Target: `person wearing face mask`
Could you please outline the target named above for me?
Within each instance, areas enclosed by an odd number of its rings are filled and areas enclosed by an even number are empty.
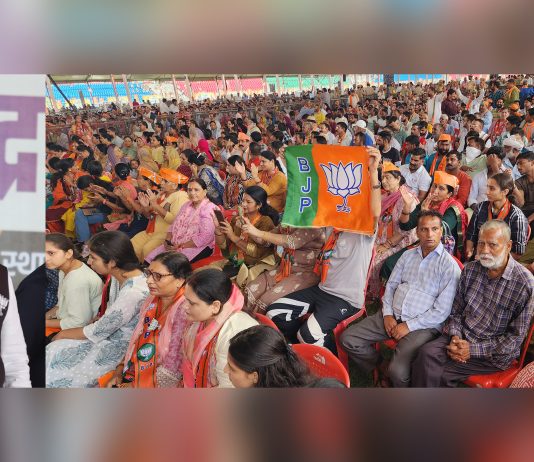
[[[521,173],[520,173],[516,164],[516,159],[517,157],[524,147],[523,143],[517,140],[517,138],[512,136],[505,139],[503,143],[503,151],[506,157],[503,163],[505,167],[511,171],[512,178],[516,180],[521,177]]]
[[[514,204],[515,199],[513,195],[514,186],[514,182],[508,173],[499,173],[487,179],[487,194],[488,200],[481,203],[476,211],[474,212],[469,224],[466,235],[465,256],[468,261],[473,258],[479,237],[480,229],[485,222],[495,219],[503,220],[509,227],[511,231],[511,238],[512,244],[511,248],[512,256],[516,259],[525,252],[526,248],[528,231],[528,222],[521,209]]]
[[[530,325],[534,310],[534,276],[525,268],[510,256],[512,245],[510,227],[501,220],[489,220],[481,227],[477,247],[478,260],[466,264],[461,276],[449,319],[446,323],[441,336],[421,347],[412,368],[412,387],[452,387],[472,375],[487,374],[506,370],[518,356]]]
[[[466,138],[467,144],[465,155],[462,160],[461,170],[465,171],[472,178],[477,174],[487,168],[487,156],[483,153],[484,147],[484,141],[479,137],[475,131],[469,131]]]

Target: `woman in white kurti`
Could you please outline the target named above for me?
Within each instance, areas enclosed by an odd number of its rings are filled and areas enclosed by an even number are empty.
[[[96,321],[82,328],[64,329],[56,335],[53,342],[47,346],[46,357],[46,368],[47,388],[88,387],[95,387],[99,377],[112,370],[125,354],[131,336],[138,321],[140,307],[149,294],[145,277],[139,268],[138,261],[130,241],[125,234],[117,231],[107,231],[96,234],[89,242],[90,255],[88,263],[98,274],[111,276],[106,312]]]

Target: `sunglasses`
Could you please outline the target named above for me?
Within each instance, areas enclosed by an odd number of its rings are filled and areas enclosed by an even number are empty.
[[[168,276],[172,276],[172,274],[170,273],[166,274],[156,273],[158,272],[153,272],[147,268],[143,269],[143,271],[144,275],[148,278],[151,277],[153,278],[155,282],[159,282],[161,279],[162,278]]]

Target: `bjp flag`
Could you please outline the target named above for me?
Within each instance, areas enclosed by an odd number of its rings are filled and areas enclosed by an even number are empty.
[[[374,233],[375,224],[370,207],[371,188],[368,167],[369,156],[365,147],[353,147],[322,145],[289,146],[285,152],[288,177],[288,187],[286,204],[282,224],[296,227],[316,227],[331,226],[338,229],[370,235]]]

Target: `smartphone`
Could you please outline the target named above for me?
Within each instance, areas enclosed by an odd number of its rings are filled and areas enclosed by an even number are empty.
[[[214,212],[217,219],[219,223],[220,224],[221,224],[226,221],[225,220],[224,216],[220,209],[215,209]]]

